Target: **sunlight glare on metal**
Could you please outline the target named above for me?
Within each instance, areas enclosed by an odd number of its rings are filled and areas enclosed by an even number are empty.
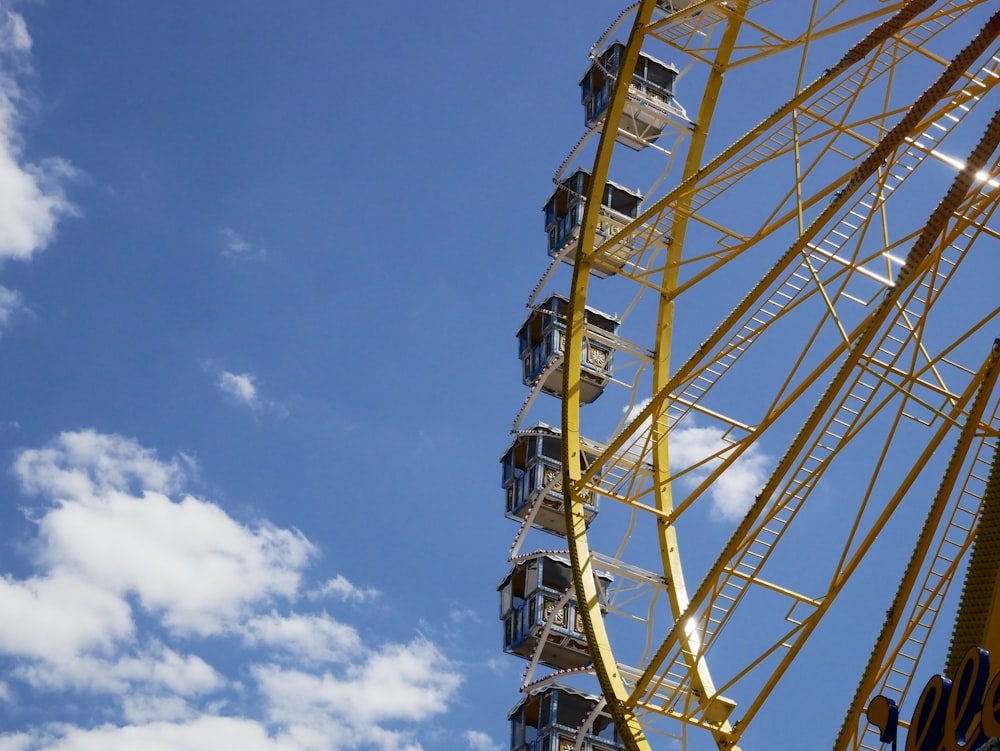
[[[685,633],[692,652],[697,654],[701,648],[701,635],[696,620],[693,618],[689,618],[685,625]]]
[[[938,160],[958,170],[964,169],[965,165],[965,161],[943,153],[936,149],[931,149],[929,153]],[[984,183],[992,188],[1000,187],[1000,181],[985,171],[981,170],[976,173],[975,178],[977,182]]]

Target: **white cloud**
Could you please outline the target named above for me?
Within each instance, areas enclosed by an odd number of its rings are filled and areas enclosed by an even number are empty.
[[[500,743],[496,742],[487,734],[481,731],[469,730],[464,734],[468,747],[472,751],[500,751],[501,747]]]
[[[34,742],[31,736],[25,733],[15,733],[7,735],[0,736],[0,751],[28,751],[39,748]]]
[[[480,622],[479,615],[473,610],[465,608],[453,607],[449,612],[449,619],[453,624],[476,623]]]
[[[72,660],[81,653],[94,650],[107,652],[117,642],[130,637],[133,629],[130,608],[119,596],[77,575],[70,573],[59,573],[19,581],[6,577],[0,581],[0,652],[59,663]]]
[[[141,446],[133,440],[119,435],[98,433],[92,429],[62,433],[44,449],[27,449],[19,452],[14,464],[14,474],[19,480],[23,491],[29,494],[50,497],[55,500],[85,499],[109,492],[139,489],[160,493],[176,492],[185,477],[178,461],[161,462],[154,452]]]
[[[398,720],[420,720],[445,711],[446,702],[461,682],[461,677],[448,669],[447,662],[434,645],[421,637],[408,644],[390,644],[368,655],[363,663],[353,665],[342,677],[329,672],[319,675],[272,666],[257,668],[257,677],[271,704],[272,714],[281,721],[294,722],[315,716],[317,712],[360,726]]]
[[[26,98],[16,78],[30,67],[31,38],[22,16],[0,5],[0,263],[7,259],[26,260],[49,244],[54,237],[57,223],[62,217],[75,215],[77,211],[65,195],[64,184],[76,174],[74,168],[64,160],[53,157],[33,162],[24,160],[22,141],[19,126],[21,115],[18,108],[26,105]]]
[[[0,49],[5,49],[17,53],[26,53],[30,51],[32,45],[32,41],[26,25],[22,16],[0,6]]]
[[[723,520],[730,521],[742,518],[765,483],[771,459],[754,445],[749,448],[723,473],[718,477],[709,489],[713,515]],[[689,487],[695,486],[720,464],[731,453],[730,444],[725,441],[723,431],[714,427],[697,427],[692,420],[687,424],[678,425],[669,435],[670,457],[672,468],[686,467],[705,462],[700,468],[684,476],[682,482]]]
[[[291,751],[299,748],[269,736],[266,728],[259,722],[246,719],[202,715],[184,722],[159,721],[142,724],[119,726],[109,724],[91,729],[68,727],[59,728],[45,736],[31,738],[19,746],[10,746],[17,751],[148,751],[177,751],[184,748],[193,751],[206,751],[218,749],[239,749],[243,751]],[[4,737],[0,735],[0,751],[5,751]]]
[[[263,260],[267,254],[267,249],[262,246],[255,246],[248,242],[239,234],[231,228],[223,228],[219,230],[225,242],[222,252],[223,256],[232,260],[247,261]]]
[[[239,618],[252,603],[272,597],[292,597],[298,589],[301,569],[316,550],[300,533],[262,524],[253,530],[235,521],[216,505],[188,495],[175,502],[162,492],[176,487],[183,475],[177,459],[165,464],[130,438],[83,431],[62,434],[45,449],[25,450],[16,458],[14,470],[24,490],[57,502],[38,522],[42,546],[38,560],[56,577],[78,574],[115,597],[134,593],[149,612],[162,612],[165,625],[179,632],[210,634],[226,630],[226,624]]]
[[[263,644],[280,648],[291,653],[315,662],[342,662],[358,654],[362,647],[361,639],[356,629],[333,619],[324,613],[320,615],[291,615],[283,616],[273,612],[268,615],[253,618],[245,625],[244,640],[251,644]]]
[[[222,677],[200,657],[193,655],[184,656],[155,642],[149,647],[134,654],[126,654],[108,658],[92,655],[79,655],[57,660],[49,658],[20,666],[13,674],[34,688],[44,690],[60,690],[73,689],[99,693],[127,694],[141,686],[151,690],[171,692],[178,697],[196,696],[220,688],[223,682]]]
[[[60,506],[47,514],[39,526],[46,548],[45,561],[55,569],[76,569],[117,594],[135,593],[149,612],[162,612],[164,625],[178,632],[204,635],[219,633],[242,616],[250,605],[275,596],[290,598],[297,592],[301,569],[314,550],[300,533],[264,525],[252,530],[236,522],[217,506],[189,496],[178,503],[149,491],[141,499],[119,493]]]
[[[187,700],[179,696],[160,693],[133,693],[125,696],[122,701],[122,717],[126,723],[133,725],[143,725],[159,722],[179,723],[193,719],[195,713]]]
[[[341,741],[354,745],[370,744],[385,748],[401,748],[406,736],[383,729],[381,723],[403,721],[420,722],[445,711],[449,700],[463,680],[433,644],[421,637],[407,644],[390,644],[366,655],[364,661],[352,665],[341,675],[325,672],[321,675],[283,668],[275,665],[258,667],[254,673],[269,703],[270,718],[281,725],[319,729],[329,733],[343,733]]]
[[[0,286],[0,334],[10,326],[14,315],[25,309],[22,296],[19,292]]]
[[[3,112],[10,102],[4,102],[0,91],[0,261],[5,259],[28,260],[37,252],[45,248],[54,238],[58,221],[65,216],[75,216],[78,212],[65,196],[63,184],[77,173],[66,160],[50,158],[35,164],[20,164],[12,138],[9,121],[12,114]]]
[[[373,587],[359,587],[355,585],[342,575],[338,575],[328,580],[318,589],[310,593],[312,600],[331,596],[340,600],[359,604],[376,599],[381,593]]]
[[[669,451],[671,471],[676,473],[697,465],[696,469],[687,472],[678,480],[682,485],[690,489],[698,485],[732,453],[732,444],[725,439],[724,431],[716,427],[700,427],[689,415],[671,430],[669,437]],[[765,483],[772,459],[756,445],[751,445],[715,481],[708,490],[712,516],[719,520],[732,521],[742,518]],[[651,461],[646,440],[650,426],[648,421],[632,434],[639,437],[636,443],[626,447],[635,460]],[[647,400],[634,406],[628,413],[629,421],[637,416],[648,404]]]
[[[239,373],[227,370],[220,365],[217,360],[206,360],[201,363],[201,367],[215,378],[216,385],[223,394],[226,400],[235,405],[249,408],[256,413],[266,412],[282,417],[288,416],[289,411],[286,406],[274,400],[266,399],[261,395],[256,375],[250,372]]]
[[[298,532],[260,523],[253,527],[237,522],[216,505],[183,493],[185,459],[163,460],[131,438],[88,431],[62,433],[43,448],[21,450],[14,460],[14,474],[23,490],[39,499],[31,515],[38,531],[31,558],[36,573],[26,578],[0,577],[0,653],[11,666],[0,686],[0,699],[12,706],[62,691],[67,696],[100,701],[102,725],[80,725],[55,713],[50,724],[0,733],[0,751],[114,751],[118,749],[237,748],[266,751],[321,751],[377,748],[386,751],[420,751],[417,733],[420,724],[447,710],[462,677],[431,641],[421,637],[405,644],[366,644],[358,630],[324,613],[289,612],[305,591],[303,576],[317,550]],[[378,591],[356,587],[340,575],[311,590],[359,604],[373,598]],[[256,717],[259,696],[264,698],[266,716]],[[255,694],[243,684],[247,675],[256,680]]]
[[[218,377],[218,386],[225,394],[238,404],[257,409],[261,407],[254,376],[249,373],[236,374],[222,369]]]

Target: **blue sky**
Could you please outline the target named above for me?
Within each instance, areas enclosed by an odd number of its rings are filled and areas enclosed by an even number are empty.
[[[241,747],[249,751],[504,749],[525,663],[502,654],[497,592],[515,526],[503,517],[499,461],[524,394],[515,341],[530,291],[547,265],[542,215],[555,169],[584,129],[577,84],[588,65],[587,52],[618,11],[604,3],[425,4],[173,2],[0,0],[0,552],[0,751],[64,751]],[[831,735],[878,623],[847,615],[824,636],[815,663],[794,676],[784,697],[800,698],[802,681],[829,668],[833,709],[793,706],[795,732]],[[782,449],[768,435],[712,490],[712,503],[684,527],[693,568],[706,567]],[[735,264],[711,295],[696,297],[677,336],[687,347],[746,289],[746,267]],[[775,103],[737,84],[713,126],[709,154],[771,110]],[[691,421],[672,436],[673,460],[695,463],[720,445],[718,429]],[[608,433],[626,411],[620,398],[603,398],[587,413]],[[748,72],[749,81],[788,92],[796,72],[790,67]],[[809,61],[813,77],[844,50],[840,37],[816,42]],[[816,524],[836,518],[841,481],[820,488]],[[923,197],[931,207],[954,168],[935,163]],[[860,588],[864,610],[880,617],[887,595],[866,581]],[[615,163],[650,183],[640,156],[618,149]],[[529,419],[558,424],[558,401],[534,405]],[[899,78],[917,92],[930,74],[919,69]],[[898,569],[909,540],[883,556]],[[848,635],[862,646],[830,657]],[[540,532],[532,547],[560,545]],[[613,298],[621,278],[601,282]],[[770,732],[790,731],[781,715]]]
[[[582,125],[576,85],[595,34],[609,20],[602,4],[483,6],[453,3],[404,5],[246,2],[142,4],[0,2],[0,414],[0,750],[219,747],[214,738],[241,738],[242,749],[466,748],[482,751],[503,747],[521,666],[501,654],[496,590],[512,529],[502,517],[498,459],[522,397],[514,334],[545,255],[541,212],[556,161]]]

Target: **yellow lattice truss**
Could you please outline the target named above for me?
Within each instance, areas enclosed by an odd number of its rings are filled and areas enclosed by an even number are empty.
[[[799,26],[790,26],[781,0],[642,2],[636,8],[595,154],[572,277],[563,362],[580,363],[584,344],[584,307],[598,307],[606,283],[626,298],[614,386],[624,398],[624,415],[599,458],[583,468],[579,455],[588,417],[579,400],[581,370],[565,366],[562,394],[563,482],[575,588],[600,688],[627,749],[649,749],[656,734],[693,747],[695,732],[721,749],[743,742],[787,673],[822,639],[841,599],[860,586],[884,538],[909,533],[892,575],[898,580],[875,614],[875,645],[854,698],[843,696],[844,717],[836,748],[879,747],[862,714],[870,697],[881,692],[902,706],[933,635],[952,625],[948,587],[961,573],[977,529],[982,529],[955,629],[957,660],[968,642],[998,648],[998,479],[988,479],[999,428],[996,355],[1000,235],[993,217],[1000,195],[997,147],[1000,140],[1000,18],[990,3],[975,0],[796,4]],[[599,241],[600,193],[622,149],[616,142],[639,54],[680,60],[681,81],[700,81],[694,117],[657,142],[670,170],[654,181],[640,215]],[[733,476],[766,465],[767,471],[715,548],[692,569],[681,562],[686,530],[701,529]],[[731,108],[723,116],[719,103],[741,94],[738,82],[779,70],[791,84],[773,91],[766,114],[726,142],[712,141],[714,129],[732,130]],[[584,491],[612,501],[589,531],[581,503]],[[598,571],[617,576],[616,595],[606,602],[594,584]],[[688,443],[698,430],[714,438],[712,447],[693,459]],[[809,77],[815,58],[829,60],[818,76]]]

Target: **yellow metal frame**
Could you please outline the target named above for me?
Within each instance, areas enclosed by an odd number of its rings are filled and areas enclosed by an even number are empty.
[[[582,615],[596,674],[603,692],[607,709],[613,718],[628,751],[651,751],[637,717],[626,706],[628,693],[614,657],[601,613],[601,603],[597,593],[594,565],[586,540],[586,522],[580,490],[581,454],[579,372],[575,365],[581,361],[584,331],[584,310],[593,248],[599,219],[602,189],[606,182],[618,123],[624,109],[628,87],[639,56],[643,31],[652,16],[656,0],[641,0],[618,73],[618,82],[610,99],[590,181],[592,192],[586,203],[579,235],[578,250],[572,278],[563,360],[571,365],[565,367],[562,403],[563,481],[567,527],[567,535],[579,611]]]
[[[921,14],[926,14],[934,0],[903,1],[817,31],[817,39],[855,25],[885,19],[816,80],[708,162],[701,164],[714,111],[726,71],[793,47],[808,47],[812,36],[775,42],[770,49],[739,46],[742,25],[760,28],[746,14],[764,0],[703,1],[653,23],[656,0],[640,1],[602,127],[573,269],[563,362],[581,362],[585,310],[592,266],[621,255],[624,242],[642,248],[618,273],[660,296],[652,362],[653,399],[584,471],[579,460],[582,451],[578,367],[565,367],[562,397],[563,487],[576,595],[594,662],[595,675],[627,749],[650,749],[641,717],[657,713],[708,730],[719,748],[733,748],[920,474],[915,467],[871,522],[860,517],[871,500],[866,496],[829,588],[818,595],[805,594],[768,580],[758,574],[803,501],[791,487],[810,488],[809,474],[822,471],[894,399],[902,395],[879,465],[902,422],[917,408],[938,424],[923,453],[929,457],[956,426],[963,427],[956,455],[961,460],[996,436],[996,413],[984,419],[985,405],[994,398],[994,353],[957,393],[942,372],[952,366],[947,353],[932,354],[919,345],[923,319],[912,311],[948,284],[949,269],[978,236],[998,236],[987,224],[998,203],[998,190],[972,190],[976,172],[989,166],[997,134],[989,131],[910,247],[884,247],[883,255],[906,257],[894,279],[891,264],[880,275],[873,270],[875,258],[864,255],[859,241],[852,255],[844,244],[841,273],[819,268],[820,232],[854,201],[860,189],[887,192],[894,189],[892,168],[930,124],[966,108],[962,87],[978,80],[972,66],[996,38],[1000,21],[991,21],[965,52],[950,62],[935,59],[945,70],[906,112],[852,122],[836,115],[827,93],[846,78],[857,88],[892,63],[896,48],[931,56],[918,44]],[[669,469],[669,429],[698,400],[687,396],[692,383],[710,376],[719,361],[733,363],[743,354],[736,331],[763,308],[799,264],[806,269],[840,337],[819,363],[796,362],[763,419],[753,426],[731,422],[737,438],[720,462],[678,506],[671,484],[678,478]],[[711,68],[679,182],[616,235],[598,246],[601,188],[606,182],[628,86],[645,38],[681,46],[697,24],[722,23],[726,27],[717,44],[698,53]],[[600,557],[589,548],[581,491],[598,492],[655,519],[664,586],[674,621],[664,625],[664,639],[638,675],[627,675],[616,659],[595,583]],[[691,598],[684,580],[674,522],[789,409],[835,372],[762,491]],[[789,207],[766,219],[760,230],[750,237],[699,215],[705,205],[773,157],[791,153],[801,180],[816,163],[799,158],[803,148],[849,136],[861,148],[856,166],[804,195],[798,179],[788,194]],[[671,373],[671,343],[676,299],[791,220],[798,224],[798,238],[696,352]],[[789,630],[724,685],[715,686],[704,654],[714,636],[752,585],[789,600]],[[892,605],[893,628],[887,628],[849,710],[837,748],[857,747],[856,728],[865,699],[876,688],[881,666],[895,655],[889,638],[907,625],[899,622],[902,601],[913,590],[919,568],[900,587],[900,603]],[[742,707],[739,728],[708,714],[712,701],[768,661],[777,662],[757,694]],[[872,312],[858,322],[841,321],[833,299],[844,292],[850,275],[869,274],[886,289],[882,301],[868,301]],[[686,259],[684,249],[689,222],[705,223],[730,238],[730,246]],[[963,470],[960,460],[949,470],[919,549],[918,564],[927,554],[950,494]],[[649,487],[620,472],[627,446],[648,446],[653,472]],[[903,330],[918,344],[919,358],[904,359],[903,347],[892,345],[892,331]],[[862,410],[851,407],[866,393],[860,386],[874,380],[883,394]],[[884,206],[860,218],[865,226],[884,231]],[[662,696],[678,691],[700,697],[698,704],[671,705]],[[931,13],[936,22],[951,22],[954,2]],[[1000,623],[1000,578],[989,617]],[[766,152],[759,144],[788,133],[784,144]],[[731,592],[732,605],[716,605],[719,592]],[[672,686],[666,675],[685,674],[684,686]],[[783,314],[793,314],[806,298],[790,301]],[[682,284],[679,270],[700,263]],[[975,333],[974,329],[955,340],[954,349]],[[886,118],[898,114],[897,125],[888,128]],[[989,312],[983,320],[995,320],[1000,311]]]

